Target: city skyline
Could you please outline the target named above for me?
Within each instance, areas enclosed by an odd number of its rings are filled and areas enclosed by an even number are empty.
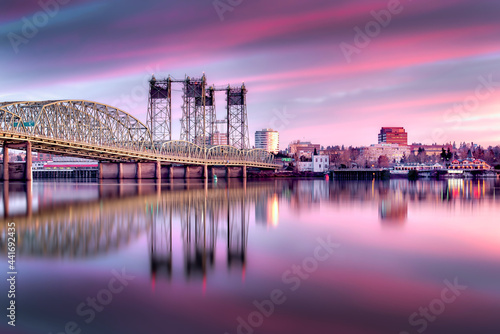
[[[58,7],[42,6],[38,3],[22,4],[12,1],[3,2],[0,17],[2,21],[0,56],[3,74],[0,84],[0,100],[87,99],[120,107],[145,122],[147,106],[147,81],[153,73],[159,78],[172,74],[176,77],[198,76],[205,70],[210,83],[221,85],[245,83],[248,91],[249,134],[263,128],[273,128],[280,132],[280,148],[297,139],[318,142],[325,146],[339,144],[358,146],[376,143],[376,130],[383,126],[403,126],[409,134],[408,143],[474,142],[484,146],[500,144],[498,131],[500,98],[498,92],[500,76],[497,66],[500,55],[496,46],[496,34],[500,25],[495,15],[500,5],[492,1],[443,1],[439,3],[400,1],[363,1],[356,2],[315,0],[307,3],[274,1],[241,2],[233,7],[216,7],[217,2],[193,1],[188,4],[178,1],[160,4],[156,2],[74,1],[57,1]],[[174,133],[177,138],[181,112],[180,101],[174,100]],[[218,97],[218,116],[223,118],[223,97]],[[35,32],[29,34],[28,22],[37,25]],[[49,0],[43,4],[56,3]]]

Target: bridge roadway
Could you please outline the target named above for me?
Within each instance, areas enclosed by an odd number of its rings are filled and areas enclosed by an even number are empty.
[[[175,164],[205,166],[204,174],[207,178],[207,166],[238,166],[244,168],[244,176],[248,166],[264,169],[278,169],[278,165],[274,163],[274,156],[266,151],[260,149],[240,150],[232,146],[224,145],[202,147],[186,141],[153,142],[150,130],[136,118],[117,108],[95,102],[80,100],[59,100],[49,101],[0,102],[0,140],[3,141],[4,153],[10,148],[18,149],[23,148],[27,151],[26,179],[30,179],[27,171],[31,164],[31,150],[39,152],[75,157],[94,159],[100,162],[119,163],[131,162],[136,163],[157,163],[155,178],[161,178],[161,164]],[[8,179],[8,172],[4,165],[4,180]]]

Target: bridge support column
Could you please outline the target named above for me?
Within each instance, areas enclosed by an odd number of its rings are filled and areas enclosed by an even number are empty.
[[[170,165],[169,170],[169,176],[170,180],[173,180],[174,178],[174,166],[172,165]]]
[[[242,168],[242,175],[243,179],[247,179],[247,167],[245,164]]]
[[[26,161],[25,180],[27,181],[31,181],[32,179],[32,154],[31,150],[32,148],[31,142],[28,141],[26,144]]]
[[[203,177],[206,181],[209,177],[208,170],[208,165],[204,165],[203,168]]]
[[[228,166],[226,166],[226,178],[229,179],[230,177],[230,167]]]
[[[186,165],[185,168],[185,174],[184,176],[186,179],[190,177],[189,176],[190,167]]]
[[[136,165],[136,178],[139,180],[143,179],[142,178],[142,164],[139,162],[137,162]]]
[[[98,163],[99,169],[99,180],[102,180],[103,178],[103,163],[101,162]]]
[[[123,179],[123,165],[120,161],[118,164],[118,179],[121,179],[119,180]]]
[[[4,182],[9,181],[9,150],[6,143],[4,141],[3,146],[3,180]]]
[[[158,161],[156,162],[155,173],[155,178],[159,181],[161,181],[161,165],[160,161]]]

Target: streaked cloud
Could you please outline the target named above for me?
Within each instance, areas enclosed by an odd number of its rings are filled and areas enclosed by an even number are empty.
[[[406,126],[410,141],[419,141],[428,138],[429,129],[444,128],[450,141],[472,140],[486,145],[497,144],[495,131],[500,125],[495,109],[490,106],[499,101],[500,93],[495,91],[490,99],[481,104],[478,114],[465,119],[461,127],[447,130],[443,117],[448,109],[465,98],[477,86],[477,77],[491,75],[500,83],[498,39],[500,35],[500,22],[497,18],[500,3],[490,0],[475,2],[462,0],[432,1],[401,1],[403,10],[348,64],[338,45],[343,42],[353,43],[354,27],[362,27],[373,18],[369,12],[387,8],[387,1],[329,1],[325,0],[299,1],[244,1],[220,21],[211,1],[117,1],[70,1],[25,45],[21,45],[19,54],[14,53],[7,36],[9,32],[22,34],[23,18],[29,19],[42,9],[36,2],[28,4],[7,0],[0,5],[0,65],[2,69],[0,88],[4,99],[21,100],[38,96],[59,98],[70,97],[113,103],[144,119],[147,102],[124,103],[122,97],[132,94],[135,88],[142,85],[152,68],[158,78],[169,74],[182,78],[185,74],[196,76],[205,71],[210,82],[220,85],[245,82],[248,90],[250,132],[268,126],[268,115],[274,109],[286,108],[294,117],[280,135],[281,147],[296,138],[309,139],[324,144],[368,145],[375,142],[378,127],[388,124]],[[179,116],[180,105],[175,105],[175,114]],[[222,105],[217,109],[222,119]]]

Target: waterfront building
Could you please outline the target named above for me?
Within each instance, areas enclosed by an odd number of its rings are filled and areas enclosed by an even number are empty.
[[[43,169],[50,170],[62,170],[83,169],[98,169],[98,162],[94,160],[89,159],[77,158],[73,157],[53,156],[53,161],[49,161],[43,164]]]
[[[383,143],[392,144],[407,145],[407,133],[403,127],[382,127],[378,136],[378,142],[379,144]]]
[[[263,129],[255,132],[255,148],[263,149],[276,155],[279,151],[279,132],[271,129]]]
[[[329,170],[329,156],[327,155],[313,155],[311,159],[307,159],[303,161],[298,161],[297,164],[297,169],[299,172],[303,172],[307,171],[311,172],[320,173],[328,172]]]
[[[310,161],[298,161],[297,164],[297,170],[300,172],[312,172],[313,170],[313,165],[312,161],[308,160]]]
[[[52,161],[54,157],[54,155],[52,154],[44,153],[34,152],[32,157],[32,161],[35,162],[43,162]]]
[[[45,164],[48,162],[42,161],[33,161],[32,164],[32,170],[36,170],[43,169]]]
[[[304,157],[311,158],[314,154],[315,149],[317,151],[315,152],[320,152],[321,146],[320,144],[313,144],[310,142],[304,142],[296,141],[289,144],[289,148],[290,154],[295,156],[297,160],[301,158],[299,157]]]
[[[487,170],[491,169],[491,166],[487,164],[484,160],[480,159],[468,158],[466,159],[456,159],[452,161],[448,168],[454,170]]]
[[[403,157],[408,157],[410,153],[410,149],[407,145],[389,144],[383,143],[381,144],[373,144],[370,146],[363,149],[363,154],[365,158],[369,161],[377,161],[380,156],[386,156],[391,163],[394,162],[399,163]]]
[[[405,163],[403,164],[399,164],[395,166],[394,165],[394,170],[399,171],[408,171],[413,170],[422,171],[439,170],[444,168],[444,166],[438,163],[433,164],[417,163]]]
[[[312,157],[313,167],[313,171],[316,172],[328,172],[329,170],[329,156],[327,155],[316,155]]]
[[[439,145],[435,144],[429,145],[423,145],[418,143],[414,143],[410,145],[410,150],[412,154],[417,155],[420,149],[424,150],[427,156],[432,156],[434,155],[439,156],[442,152],[443,148],[446,152],[449,150],[453,153],[453,147],[451,144]]]

